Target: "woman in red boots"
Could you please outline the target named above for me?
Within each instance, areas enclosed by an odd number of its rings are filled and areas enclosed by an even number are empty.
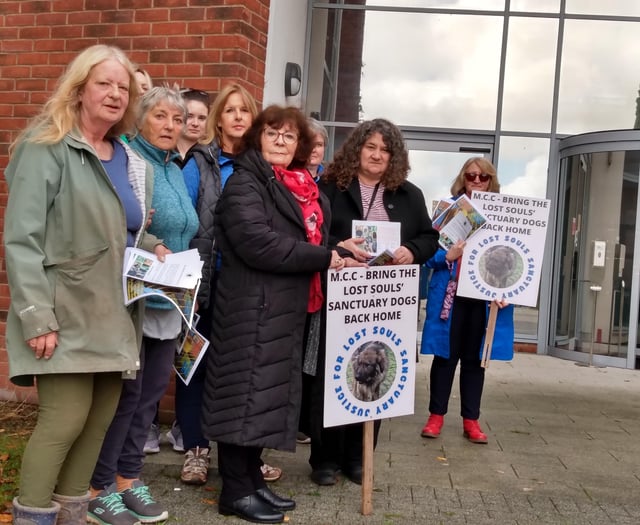
[[[435,438],[440,435],[448,405],[457,365],[460,361],[460,395],[464,434],[471,442],[485,444],[489,441],[479,425],[480,406],[484,382],[485,369],[481,365],[481,354],[490,303],[484,300],[462,297],[446,291],[451,290],[450,282],[457,280],[459,264],[465,245],[461,241],[446,251],[442,248],[426,263],[426,267],[433,270],[429,285],[426,316],[421,345],[421,354],[434,354],[430,375],[430,415],[421,433],[425,438]],[[495,168],[487,159],[476,157],[467,160],[452,185],[451,194],[456,199],[465,193],[469,198],[473,191],[499,192],[500,186]],[[513,358],[513,308],[504,301],[497,301],[499,309],[492,349],[492,359],[509,360]]]

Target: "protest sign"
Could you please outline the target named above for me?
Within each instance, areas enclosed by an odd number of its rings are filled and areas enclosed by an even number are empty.
[[[487,223],[467,242],[463,254],[457,291],[457,295],[487,300],[504,299],[511,304],[527,306],[536,306],[549,212],[550,201],[546,199],[482,192],[473,192],[472,201],[487,219]]]
[[[357,268],[346,268],[338,272],[334,270],[328,271],[326,354],[326,371],[324,417],[325,427],[412,414],[414,409],[417,316],[419,269],[418,265]]]

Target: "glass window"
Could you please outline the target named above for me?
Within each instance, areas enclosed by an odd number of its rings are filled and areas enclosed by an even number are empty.
[[[323,83],[325,88],[334,85],[335,95],[311,96],[323,108],[309,107],[309,111],[318,112],[324,120],[351,122],[378,117],[387,118],[398,125],[477,129],[494,129],[495,125],[503,17],[356,11],[339,12],[339,21],[327,27],[327,17],[321,9],[315,9],[313,29],[325,28],[327,38],[312,37],[312,44],[323,46],[335,45],[340,54],[339,66],[333,70],[334,78]],[[316,57],[325,57],[326,50],[311,49],[310,70],[331,71],[330,65]],[[326,105],[331,100],[335,101],[335,107],[331,112]],[[340,42],[336,46],[336,33]],[[319,82],[310,89],[317,89]]]
[[[497,169],[501,186],[500,193],[545,198],[546,194],[548,161],[550,144],[549,139],[525,137],[509,137],[500,138],[500,151]],[[517,340],[534,340],[537,334],[538,315],[539,311],[537,307],[516,306],[514,313],[514,321]]]
[[[409,156],[411,168],[409,180],[421,189],[425,197],[427,208],[431,214],[435,203],[451,196],[450,188],[464,163],[471,155],[467,153],[409,149]]]
[[[502,130],[537,132],[550,132],[552,108],[554,75],[557,41],[558,20],[554,19],[512,17],[509,23],[509,33],[507,47],[503,101]]]
[[[561,134],[574,134],[599,130],[629,129],[634,125],[640,75],[637,68],[640,61],[640,27],[638,23],[628,22],[577,20],[566,20],[565,39],[563,47],[562,67],[559,91],[557,132]]]
[[[565,11],[569,14],[615,15],[626,16],[640,16],[640,3],[636,0],[616,0],[612,1],[596,0],[566,0]]]
[[[487,10],[504,10],[505,0],[483,0],[480,2],[477,0],[457,0],[455,3],[450,0],[366,0],[366,6],[385,6],[397,8],[407,7],[428,8],[442,8],[450,10],[460,9]],[[348,0],[344,3],[363,3],[360,1],[351,2]]]
[[[515,12],[532,12],[555,13],[559,13],[560,1],[558,0],[511,0],[510,5],[510,11]]]
[[[500,140],[499,159],[497,168],[501,187],[501,193],[534,197],[545,198],[547,189],[547,168],[549,160],[549,152],[550,144],[549,139],[543,138],[517,137],[503,137]]]

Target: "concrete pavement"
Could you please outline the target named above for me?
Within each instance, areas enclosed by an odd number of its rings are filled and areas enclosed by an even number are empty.
[[[530,354],[517,354],[512,362],[492,362],[487,372],[480,424],[489,437],[489,445],[470,444],[462,435],[457,379],[441,438],[423,439],[419,433],[427,417],[429,357],[421,356],[417,370],[416,415],[384,420],[375,457],[373,515],[365,517],[360,514],[361,488],[346,479],[331,487],[318,487],[309,480],[308,445],[299,445],[296,454],[265,451],[264,460],[283,469],[283,478],[270,486],[274,491],[295,498],[298,509],[287,513],[290,524],[477,524],[640,524],[640,371],[611,368],[588,368],[555,358]],[[220,481],[217,474],[215,448],[207,486],[189,488],[178,481],[183,458],[165,444],[160,454],[148,456],[143,476],[155,497],[169,508],[171,518],[166,522],[194,525],[217,523],[246,523],[236,518],[219,516],[216,504]]]

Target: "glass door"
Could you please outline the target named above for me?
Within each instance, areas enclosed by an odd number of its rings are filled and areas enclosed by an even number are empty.
[[[551,329],[552,335],[550,354],[596,365],[635,368],[638,329],[638,284],[636,279],[639,263],[635,257],[635,247],[638,241],[638,191],[640,164],[640,132],[610,132],[571,137],[560,142],[558,209],[554,263],[553,292]]]
[[[431,215],[436,203],[441,199],[450,197],[450,187],[465,161],[469,158],[475,156],[483,156],[491,160],[494,148],[493,143],[493,136],[463,136],[456,134],[415,132],[403,130],[408,150],[411,169],[408,179],[421,189],[424,195],[427,208]],[[420,283],[420,296],[421,302],[419,310],[418,327],[418,341],[420,341],[425,314],[426,290],[428,275],[423,267]]]

